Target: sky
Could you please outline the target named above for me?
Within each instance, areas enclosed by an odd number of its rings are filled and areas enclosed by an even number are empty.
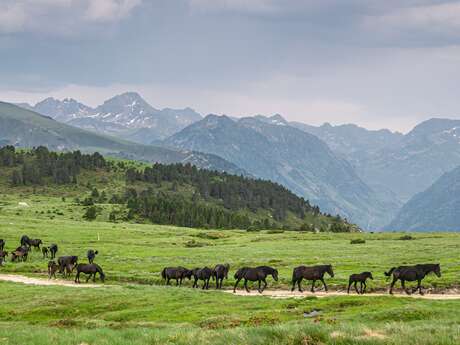
[[[193,108],[203,114],[214,113],[235,116],[282,114],[286,119],[313,124],[328,122],[333,124],[354,123],[373,129],[386,128],[406,132],[418,123],[432,117],[460,118],[459,82],[460,78],[460,1],[411,0],[108,0],[0,0],[0,101],[34,103],[48,96],[59,98],[71,97],[94,107],[108,98],[126,91],[137,91],[154,107]]]

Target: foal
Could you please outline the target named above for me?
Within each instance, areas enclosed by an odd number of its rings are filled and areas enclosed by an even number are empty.
[[[369,279],[373,280],[373,277],[371,272],[363,272],[359,274],[354,274],[350,275],[349,279],[349,283],[347,291],[348,295],[350,293],[350,289],[352,284],[354,284],[354,288],[358,294],[364,294],[367,286],[366,281],[369,277]],[[357,286],[358,281],[360,284],[360,291],[358,291]]]
[[[42,250],[43,258],[47,258],[48,256],[49,251],[48,247],[43,247]]]
[[[48,264],[48,276],[50,280],[52,276],[53,277],[56,279],[56,273],[59,269],[59,265],[57,265],[55,261],[49,261]]]

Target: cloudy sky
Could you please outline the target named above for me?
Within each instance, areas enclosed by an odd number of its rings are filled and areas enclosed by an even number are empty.
[[[16,102],[25,101],[33,103],[47,96],[76,98],[90,105],[96,105],[112,95],[126,91],[138,91],[155,107],[192,107],[204,114],[215,113],[235,116],[280,113],[289,119],[315,124],[327,121],[336,124],[354,122],[369,128],[389,128],[405,132],[418,122],[431,117],[460,118],[459,82],[460,78],[460,1],[412,0],[44,0],[0,0],[0,100]]]

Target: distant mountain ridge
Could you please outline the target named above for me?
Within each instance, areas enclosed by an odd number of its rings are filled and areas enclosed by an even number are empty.
[[[237,174],[248,175],[245,171],[233,164],[215,155],[186,150],[168,149],[161,147],[149,146],[138,144],[112,137],[98,134],[55,121],[51,118],[8,103],[0,102],[0,145],[10,145],[28,148],[40,146],[44,146],[52,150],[80,150],[88,152],[98,151],[103,154],[140,160],[144,161],[164,163],[190,163],[202,168],[227,172]]]
[[[393,221],[385,227],[386,230],[405,231],[460,231],[460,166],[452,171],[444,174],[431,186],[426,190],[417,194],[406,203],[401,209]]]
[[[380,201],[372,190],[359,178],[346,160],[335,155],[324,142],[312,135],[288,125],[278,116],[268,118],[259,116],[240,119],[236,121],[226,116],[209,115],[202,120],[191,125],[162,142],[167,147],[174,147],[216,154],[241,167],[255,176],[278,182],[321,207],[326,212],[343,216],[365,228],[371,228],[384,225],[389,220],[386,212],[381,211],[394,206]]]
[[[178,109],[167,108],[159,110],[147,103],[137,92],[127,92],[111,98],[95,108],[90,107],[70,98],[59,100],[52,98],[48,98],[38,103],[33,106],[25,103],[18,104],[18,106],[49,116],[58,121],[96,132],[115,136],[144,144],[149,144],[156,140],[163,139],[179,131],[192,123],[201,119],[201,115],[190,108]]]

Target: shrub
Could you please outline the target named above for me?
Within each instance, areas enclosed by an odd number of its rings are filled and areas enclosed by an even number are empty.
[[[213,240],[225,238],[227,237],[227,235],[221,232],[217,232],[201,232],[198,234],[196,236],[203,239],[208,239]]]
[[[91,221],[96,219],[97,215],[98,212],[96,207],[95,206],[91,206],[87,208],[85,214],[83,216],[84,219]]]
[[[350,242],[350,244],[363,244],[367,242],[363,239],[352,239]]]
[[[198,242],[192,239],[193,240],[190,240],[185,243],[185,247],[192,248],[199,247],[203,247],[207,245],[206,243]]]
[[[404,235],[400,237],[399,240],[414,240],[415,238],[410,235]]]
[[[269,230],[265,233],[270,234],[277,234],[284,233],[284,230]]]

